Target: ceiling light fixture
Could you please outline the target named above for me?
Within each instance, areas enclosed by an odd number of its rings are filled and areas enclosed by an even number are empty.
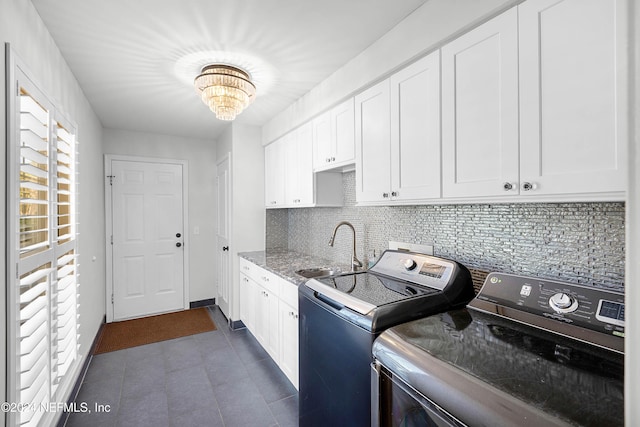
[[[236,67],[221,64],[207,65],[202,69],[201,74],[195,78],[194,85],[202,100],[216,115],[218,119],[227,121],[234,120],[236,116],[242,112],[255,99],[256,91],[256,86],[252,83],[248,73]]]

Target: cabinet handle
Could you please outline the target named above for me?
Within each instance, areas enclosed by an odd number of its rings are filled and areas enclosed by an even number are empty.
[[[515,187],[514,186],[513,184],[509,182],[505,182],[503,185],[504,190],[507,191],[511,190]]]
[[[383,196],[383,198],[387,198],[389,197],[389,193],[386,193],[386,192],[382,194]]]
[[[528,182],[524,182],[522,187],[524,191],[528,191],[533,190],[534,187],[532,183]]]

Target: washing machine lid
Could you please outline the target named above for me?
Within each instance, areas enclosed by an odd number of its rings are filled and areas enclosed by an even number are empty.
[[[535,425],[536,421],[548,425],[624,425],[624,355],[496,316],[464,309],[435,315],[396,326],[382,333],[373,346],[373,357],[396,376],[464,422],[474,425],[484,420],[493,425]]]
[[[336,302],[364,315],[382,306],[418,297],[422,297],[439,292],[439,290],[423,286],[410,282],[391,278],[366,272],[361,272],[319,279],[314,279],[307,282],[305,285]]]

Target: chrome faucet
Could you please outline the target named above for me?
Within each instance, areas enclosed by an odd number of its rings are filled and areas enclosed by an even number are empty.
[[[363,266],[362,262],[357,259],[356,252],[356,234],[355,229],[351,223],[347,221],[340,221],[336,226],[333,231],[332,237],[329,242],[329,246],[334,247],[334,242],[338,228],[339,228],[343,225],[345,225],[352,229],[353,235],[353,250],[351,260],[351,272],[355,272],[358,268],[362,268]]]

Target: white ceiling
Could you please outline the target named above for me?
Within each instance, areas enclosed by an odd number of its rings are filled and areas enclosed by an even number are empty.
[[[229,123],[218,120],[199,98],[191,84],[201,67],[215,60],[233,62],[251,72],[256,79],[257,99],[235,120],[242,124],[262,125],[295,101],[378,39],[427,0],[104,0],[32,0],[104,127],[210,139],[215,139]]]

